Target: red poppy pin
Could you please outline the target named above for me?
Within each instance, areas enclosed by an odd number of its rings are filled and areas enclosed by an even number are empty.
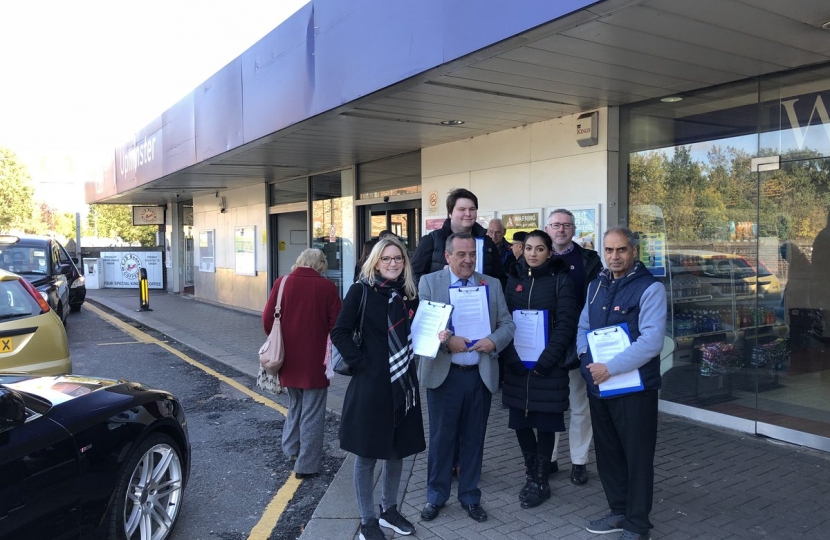
[[[412,319],[415,313],[413,309],[409,309],[409,318]]]
[[[521,284],[519,284],[518,286],[517,284],[516,290],[517,292],[521,292],[523,289]]]
[[[482,279],[479,284],[482,285],[486,285],[486,281]]]

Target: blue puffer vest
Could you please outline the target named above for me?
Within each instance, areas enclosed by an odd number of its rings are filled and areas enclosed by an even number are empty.
[[[631,342],[635,341],[640,335],[639,326],[640,300],[646,289],[657,281],[642,264],[636,263],[632,272],[620,279],[614,279],[610,271],[605,268],[596,279],[588,285],[589,315],[590,329],[601,328],[625,322],[628,326]],[[655,390],[661,387],[660,361],[658,354],[639,369],[645,390]],[[582,357],[580,370],[590,393],[599,398],[599,388],[593,384],[593,379],[586,366],[593,361],[589,352]]]

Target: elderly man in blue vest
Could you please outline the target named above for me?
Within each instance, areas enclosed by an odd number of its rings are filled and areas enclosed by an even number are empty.
[[[603,251],[607,268],[588,287],[587,301],[580,316],[577,335],[577,348],[581,361],[581,372],[587,384],[598,471],[610,510],[610,514],[589,523],[586,530],[598,534],[622,531],[619,540],[649,540],[652,525],[649,519],[653,501],[654,457],[656,446],[658,411],[658,392],[661,382],[659,355],[663,346],[667,309],[665,288],[637,259],[636,241],[631,231],[624,227],[612,227],[604,234]],[[595,361],[588,345],[588,332],[627,323],[631,345],[602,363]],[[602,396],[600,386],[614,376],[638,370],[643,389],[633,392]]]
[[[442,344],[435,358],[420,358],[418,374],[421,385],[426,388],[429,413],[429,433],[427,502],[421,513],[422,520],[430,521],[436,518],[450,497],[452,460],[454,450],[459,440],[458,456],[460,469],[458,481],[458,499],[471,519],[481,522],[487,519],[487,514],[480,504],[481,491],[478,487],[482,466],[484,441],[492,394],[498,390],[498,373],[497,356],[513,339],[515,325],[507,308],[500,282],[495,278],[475,272],[476,262],[476,244],[473,236],[468,232],[452,233],[445,242],[445,258],[448,264],[444,269],[422,276],[419,283],[419,295],[421,303],[429,301],[450,303],[449,287],[488,285],[489,335],[473,343],[464,336],[457,336],[447,329],[438,334]]]

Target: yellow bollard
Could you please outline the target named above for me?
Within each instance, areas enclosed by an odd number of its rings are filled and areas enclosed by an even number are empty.
[[[149,306],[149,287],[148,283],[147,272],[145,268],[140,268],[139,286],[140,298],[140,309],[137,311],[153,311]]]

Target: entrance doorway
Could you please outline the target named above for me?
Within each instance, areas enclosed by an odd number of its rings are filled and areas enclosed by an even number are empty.
[[[421,214],[421,199],[417,200],[375,204],[362,207],[361,231],[362,235],[361,243],[373,238],[377,238],[382,231],[386,230],[390,231],[398,237],[404,245],[411,257],[421,236],[420,228]]]

